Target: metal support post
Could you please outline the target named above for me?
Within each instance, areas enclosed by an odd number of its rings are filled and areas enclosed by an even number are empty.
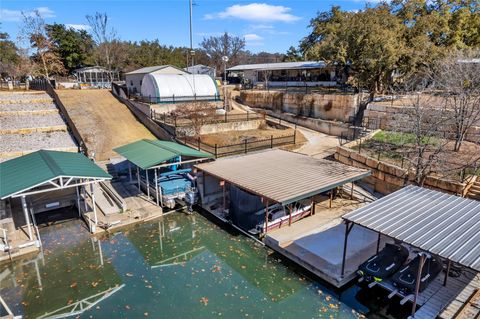
[[[345,271],[345,267],[347,250],[348,238],[350,232],[354,225],[353,223],[346,221],[345,222],[345,230],[344,245],[343,249],[342,262],[341,275],[343,278]]]
[[[414,317],[416,310],[418,294],[419,294],[421,279],[422,277],[423,267],[425,263],[426,259],[424,254],[420,252],[419,257],[419,266],[416,279],[416,285],[414,297],[412,305],[412,309],[411,316]]]
[[[27,225],[28,231],[28,235],[31,242],[33,239],[32,231],[30,221],[29,214],[26,201],[25,198],[25,196],[22,196],[21,199],[22,205],[24,212],[25,220]]]
[[[157,171],[159,169],[155,168],[155,177],[154,175],[155,179],[155,183],[156,199],[156,203],[158,207],[159,205],[159,190],[157,176],[158,176]]]

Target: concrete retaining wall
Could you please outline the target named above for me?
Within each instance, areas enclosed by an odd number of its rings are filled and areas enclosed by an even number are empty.
[[[360,99],[359,95],[339,94],[311,94],[293,93],[257,91],[242,91],[240,94],[240,100],[244,104],[254,108],[259,108],[272,111],[278,113],[290,113],[295,115],[325,120],[348,122],[350,117],[353,117],[357,111]]]
[[[80,149],[88,157],[88,150],[84,141],[75,124],[70,117],[65,107],[57,94],[52,86],[49,83],[47,86],[47,93],[51,96],[59,110],[66,122]]]
[[[268,115],[292,123],[296,123],[301,126],[323,133],[330,135],[336,136],[340,136],[343,134],[348,134],[349,130],[349,126],[347,123],[317,119],[306,117],[300,117],[293,114],[287,113],[276,113],[270,110],[266,110],[256,109],[258,111],[264,111]]]
[[[262,124],[265,124],[265,120],[261,119],[259,120],[254,120],[233,122],[210,124],[203,125],[200,130],[201,135],[232,131],[241,131],[258,129]],[[193,127],[188,126],[186,127],[177,127],[176,131],[178,136],[194,136],[196,135]]]
[[[159,139],[163,140],[174,141],[172,135],[170,134],[156,123],[150,118],[150,108],[145,104],[129,100],[125,95],[123,91],[113,86],[112,88],[112,92],[117,99],[121,102],[125,104],[138,120],[146,127]]]
[[[391,193],[411,183],[413,175],[408,173],[407,170],[395,165],[383,162],[359,153],[349,148],[357,145],[360,141],[355,141],[344,146],[338,146],[334,155],[336,160],[347,165],[371,170],[372,175],[363,180],[369,184],[378,192],[385,194]],[[439,190],[445,192],[455,194],[462,195],[465,184],[458,182],[444,180],[433,177],[427,177],[423,186],[430,188]]]

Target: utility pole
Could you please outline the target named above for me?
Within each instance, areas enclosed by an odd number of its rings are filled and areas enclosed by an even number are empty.
[[[194,64],[194,59],[195,53],[193,49],[193,25],[192,21],[193,13],[193,5],[192,0],[189,0],[189,19],[190,23],[189,27],[190,35],[190,48],[191,62],[191,66],[195,65]]]

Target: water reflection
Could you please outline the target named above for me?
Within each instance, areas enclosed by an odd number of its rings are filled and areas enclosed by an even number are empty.
[[[360,316],[354,309],[340,302],[325,288],[290,270],[267,249],[242,236],[232,236],[198,215],[189,216],[175,214],[157,222],[139,225],[98,240],[89,236],[79,223],[75,222],[42,229],[41,233],[44,244],[44,252],[35,258],[20,261],[0,268],[0,292],[16,314],[22,314],[27,318],[44,318],[59,314],[74,313],[81,318],[208,318],[217,317],[240,318],[250,317],[258,318],[356,318]]]

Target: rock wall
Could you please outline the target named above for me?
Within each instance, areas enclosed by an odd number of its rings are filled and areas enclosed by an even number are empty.
[[[368,122],[375,123],[376,127],[383,130],[400,130],[404,129],[405,125],[413,120],[410,114],[408,107],[404,106],[389,105],[378,103],[370,103],[364,113],[364,118],[368,118]],[[480,122],[475,126],[471,127],[466,136],[466,141],[480,143]],[[444,128],[445,136],[448,128]],[[438,127],[439,131],[442,132],[442,128]],[[374,121],[370,121],[372,118]]]
[[[373,174],[363,180],[367,183],[370,184],[375,191],[385,194],[391,193],[409,184],[412,179],[412,175],[407,172],[407,170],[395,165],[383,162],[359,153],[349,148],[359,143],[359,140],[342,146],[338,146],[334,155],[336,160],[344,164],[359,168],[370,169]],[[424,186],[430,188],[453,194],[462,195],[466,184],[458,182],[444,180],[432,177],[428,177],[425,182]]]
[[[244,104],[254,108],[259,108],[272,111],[276,113],[290,113],[294,115],[318,119],[334,121],[348,122],[350,117],[356,114],[358,103],[360,99],[359,95],[343,94],[315,94],[287,93],[275,91],[270,92],[266,91],[244,91],[240,92],[240,100]]]

